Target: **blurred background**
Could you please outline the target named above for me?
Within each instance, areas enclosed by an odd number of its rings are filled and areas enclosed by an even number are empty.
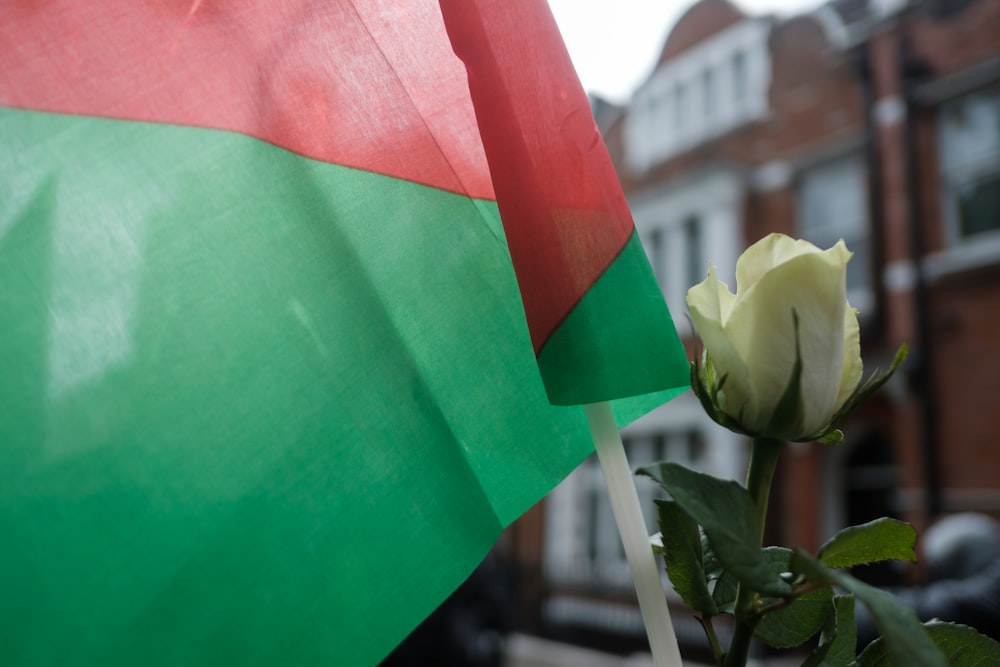
[[[766,543],[815,549],[841,528],[887,515],[913,523],[920,533],[918,566],[881,565],[854,574],[903,595],[923,617],[965,622],[1000,640],[1000,542],[995,524],[1000,512],[1000,0],[834,0],[789,13],[758,13],[727,0],[686,1],[664,33],[654,65],[623,102],[592,94],[592,105],[676,326],[692,351],[694,341],[683,298],[688,288],[704,279],[710,261],[732,289],[735,260],[745,247],[770,232],[783,232],[828,247],[842,238],[854,253],[848,276],[849,300],[860,314],[863,355],[868,371],[887,367],[901,342],[910,345],[909,359],[889,384],[849,419],[840,446],[788,445],[773,490]],[[523,667],[651,664],[628,570],[596,461],[589,460],[505,533],[481,570],[427,624],[457,628],[442,616],[479,620],[463,623],[458,653],[426,663]],[[668,458],[717,476],[742,477],[749,443],[709,421],[690,392],[626,428],[623,435],[632,467]],[[685,659],[709,662],[702,629],[665,582]],[[653,483],[637,479],[650,533],[656,532]],[[759,664],[781,664],[758,649]],[[870,630],[861,611],[861,642]],[[401,651],[419,642],[420,630]]]

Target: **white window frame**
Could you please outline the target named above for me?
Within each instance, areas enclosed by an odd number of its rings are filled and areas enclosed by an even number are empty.
[[[1000,101],[1000,86],[995,83],[991,86],[951,99],[941,105],[938,120],[938,138],[941,199],[941,214],[948,246],[942,251],[928,256],[923,267],[928,278],[932,280],[948,274],[976,268],[1000,262],[1000,228],[966,236],[960,234],[957,210],[953,192],[963,181],[1000,171],[1000,128],[997,136],[990,138],[978,133],[976,139],[986,144],[982,153],[960,157],[948,154],[947,115],[956,106],[984,96],[991,96]]]
[[[554,585],[583,586],[605,591],[631,589],[632,581],[612,516],[602,472],[596,462],[588,459],[547,496],[544,547],[544,570],[547,581]],[[747,448],[741,437],[715,424],[704,412],[696,397],[688,392],[648,414],[622,430],[632,469],[655,461],[646,461],[641,443],[648,443],[655,438],[663,438],[667,444],[668,458],[703,472],[727,479],[740,479],[745,470]],[[654,498],[658,495],[653,480],[636,478],[648,533],[657,532]],[[684,455],[685,439],[688,433],[697,433],[702,445],[698,460],[688,461]],[[598,526],[591,524],[595,503],[600,516]],[[596,526],[597,549],[591,548]]]
[[[686,296],[693,276],[700,276],[699,282],[706,277],[710,262],[716,266],[719,277],[735,292],[735,265],[740,248],[743,187],[734,173],[720,170],[697,179],[691,179],[629,198],[635,224],[679,333],[684,336],[693,334],[687,315]],[[699,225],[700,258],[687,257],[686,226],[692,219]]]

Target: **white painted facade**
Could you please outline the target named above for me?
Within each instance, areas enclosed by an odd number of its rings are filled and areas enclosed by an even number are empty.
[[[770,55],[767,44],[771,23],[766,17],[746,20],[718,33],[660,67],[636,93],[624,126],[626,164],[639,173],[689,148],[738,126],[767,116],[771,73]]]
[[[712,172],[674,182],[632,198],[630,202],[636,226],[679,333],[683,336],[692,334],[685,301],[687,290],[707,276],[709,262],[716,266],[719,278],[735,291],[735,262],[742,249],[741,207],[744,196],[743,186],[737,173],[720,169]]]

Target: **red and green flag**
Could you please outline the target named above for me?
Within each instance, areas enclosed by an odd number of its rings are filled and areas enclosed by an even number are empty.
[[[0,4],[0,536],[0,665],[374,665],[473,569],[502,530],[570,471],[592,448],[580,408],[558,406],[611,399],[625,422],[683,390],[688,370],[590,112],[544,2],[443,0],[141,1],[52,0]]]

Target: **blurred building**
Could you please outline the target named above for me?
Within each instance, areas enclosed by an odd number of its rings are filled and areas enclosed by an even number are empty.
[[[1000,516],[1000,4],[995,0],[833,0],[811,13],[794,17],[748,16],[726,0],[700,0],[681,17],[666,40],[658,66],[625,108],[594,105],[646,249],[682,336],[693,343],[683,297],[713,262],[732,288],[734,261],[747,245],[776,230],[828,247],[842,237],[855,254],[848,275],[849,300],[860,312],[863,353],[868,369],[887,366],[900,343],[910,344],[909,361],[895,379],[848,422],[844,446],[788,446],[772,496],[769,542],[815,549],[839,528],[889,514],[922,528],[944,513],[977,512]],[[596,462],[589,461],[502,537],[501,552],[518,564],[522,630],[625,652],[645,642],[631,584]],[[709,422],[692,396],[686,394],[624,430],[632,466],[669,458],[720,476],[742,476],[748,444]],[[681,642],[703,642],[696,621],[678,612],[675,621]],[[654,485],[638,480],[652,533]],[[876,583],[891,583],[889,571],[869,574]]]

